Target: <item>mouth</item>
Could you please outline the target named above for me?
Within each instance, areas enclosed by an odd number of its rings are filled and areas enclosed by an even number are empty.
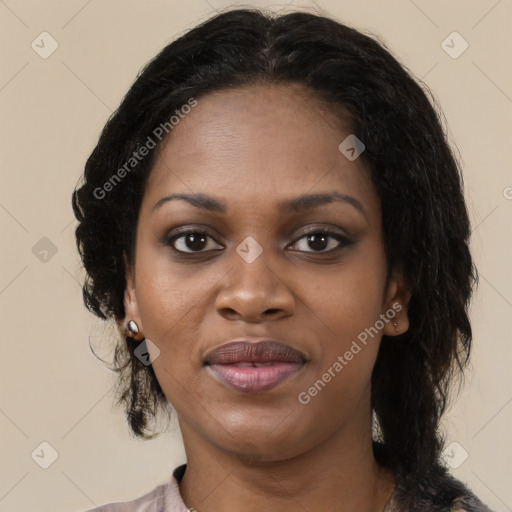
[[[270,390],[299,372],[306,364],[307,358],[303,353],[287,345],[276,341],[267,340],[258,342],[242,341],[231,342],[221,346],[208,354],[204,362],[212,376],[232,390],[247,393],[259,393]]]

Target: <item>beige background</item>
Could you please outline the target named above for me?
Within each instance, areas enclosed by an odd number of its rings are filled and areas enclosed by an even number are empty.
[[[1,452],[0,457],[0,512],[77,512],[103,503],[135,498],[167,479],[174,467],[186,461],[178,431],[165,434],[155,441],[145,442],[130,438],[121,410],[111,410],[110,373],[91,353],[88,340],[97,348],[106,344],[110,331],[83,308],[80,285],[83,277],[74,243],[74,221],[69,198],[101,129],[144,64],[170,40],[232,2],[218,0],[121,2],[89,0],[59,2],[0,0],[0,70],[1,160],[0,223],[2,234],[0,297],[2,340],[0,407]],[[353,26],[379,34],[405,65],[432,89],[443,108],[450,132],[464,162],[467,197],[474,229],[472,245],[482,279],[471,312],[474,329],[473,365],[465,390],[444,421],[448,443],[456,441],[470,456],[453,472],[496,511],[512,511],[512,384],[510,374],[511,353],[512,279],[510,268],[512,203],[511,142],[512,85],[510,64],[512,4],[511,0],[459,1],[318,1],[316,5],[308,2],[252,3],[277,9],[320,9]],[[467,50],[455,60],[446,53],[440,43],[455,30],[470,44]],[[30,47],[44,30],[58,42],[57,50],[45,60]],[[37,448],[46,440],[59,455],[49,469],[43,469],[33,460],[49,458],[50,448]],[[40,252],[51,245],[45,237],[57,248],[56,254]]]

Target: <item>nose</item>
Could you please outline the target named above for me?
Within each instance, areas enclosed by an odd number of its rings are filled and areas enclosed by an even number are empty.
[[[223,285],[216,297],[216,306],[218,313],[230,320],[242,320],[253,323],[277,319],[292,315],[295,308],[295,298],[287,282],[291,278],[280,268],[272,268],[264,256],[265,251],[254,261],[249,263],[235,253],[232,268],[223,279]]]

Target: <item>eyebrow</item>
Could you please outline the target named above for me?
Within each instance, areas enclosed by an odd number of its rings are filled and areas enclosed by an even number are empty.
[[[290,199],[284,201],[279,204],[280,210],[282,214],[286,214],[309,210],[336,201],[348,204],[356,209],[369,221],[367,214],[361,203],[356,198],[336,191],[329,192],[331,193],[313,194],[306,194]],[[178,193],[166,196],[157,201],[153,207],[152,212],[172,200],[183,200],[195,207],[211,211],[225,214],[227,211],[227,204],[213,197],[200,193]]]

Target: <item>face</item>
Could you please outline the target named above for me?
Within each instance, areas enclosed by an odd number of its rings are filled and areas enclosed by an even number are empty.
[[[161,386],[177,414],[185,443],[194,435],[220,449],[241,455],[247,445],[257,445],[261,459],[275,460],[296,456],[332,437],[335,432],[371,429],[370,381],[382,334],[396,335],[395,320],[401,333],[408,328],[401,277],[394,273],[386,287],[386,269],[379,198],[360,159],[350,160],[337,148],[351,132],[309,90],[297,85],[258,86],[212,93],[200,99],[190,113],[175,126],[148,179],[138,221],[134,267],[128,271],[125,298],[126,320],[134,319],[143,333],[161,352],[152,351],[154,370]],[[308,361],[273,388],[258,392],[237,391],[219,380],[205,363],[207,354],[229,341],[251,338],[275,340],[298,350]],[[163,199],[174,194],[201,194],[221,204],[209,209],[208,204],[182,199]],[[293,209],[291,201],[310,195],[327,195],[331,200],[303,200]]]

